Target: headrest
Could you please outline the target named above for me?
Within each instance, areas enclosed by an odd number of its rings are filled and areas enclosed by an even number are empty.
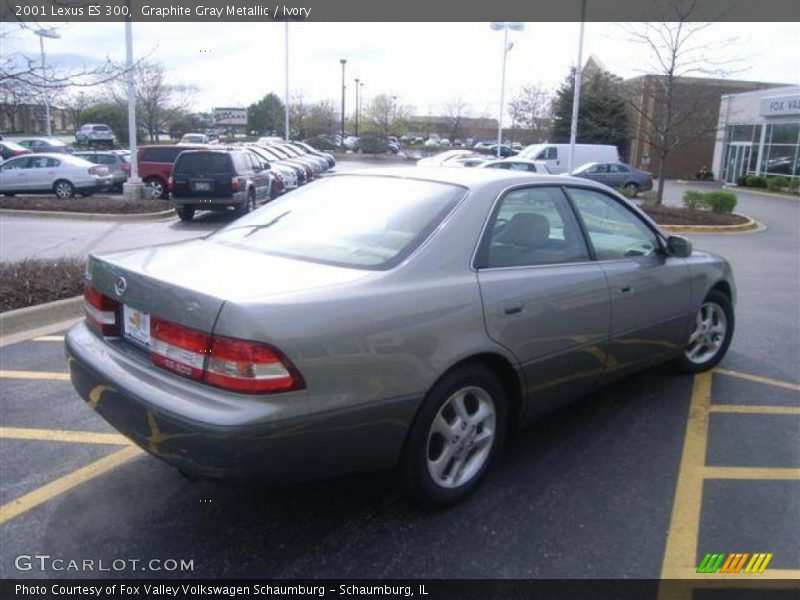
[[[498,241],[508,244],[533,248],[537,248],[546,244],[549,238],[550,228],[548,219],[543,215],[532,213],[516,213],[509,221],[498,237]]]

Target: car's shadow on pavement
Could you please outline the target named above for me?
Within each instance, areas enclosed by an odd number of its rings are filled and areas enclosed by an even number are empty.
[[[267,485],[256,482],[189,481],[169,466],[147,455],[74,490],[63,502],[53,502],[41,522],[41,547],[64,556],[83,556],[90,547],[94,556],[119,556],[122,548],[129,557],[194,559],[194,572],[157,573],[161,576],[242,577],[658,577],[691,389],[691,378],[678,376],[663,367],[646,371],[560,411],[512,436],[493,473],[469,500],[451,508],[433,509],[422,506],[400,494],[393,470],[292,485]],[[151,577],[154,573],[130,571],[118,575]]]
[[[223,227],[237,219],[240,215],[232,210],[226,211],[198,211],[192,220],[187,222],[176,220],[168,226],[170,229],[184,231],[212,232]]]

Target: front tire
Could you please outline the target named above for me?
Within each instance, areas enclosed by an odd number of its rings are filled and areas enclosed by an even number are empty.
[[[638,195],[639,189],[639,185],[634,182],[629,182],[625,184],[624,188],[630,195],[630,197],[634,198]]]
[[[156,177],[152,177],[145,180],[144,183],[150,188],[152,195],[153,199],[168,199],[168,193],[166,187],[164,183],[160,178]]]
[[[718,290],[711,290],[696,314],[692,332],[689,337],[682,353],[674,362],[677,369],[686,373],[697,373],[707,371],[715,367],[725,355],[730,344],[734,330],[734,313],[731,301],[726,294]]]
[[[471,364],[459,368],[447,374],[428,392],[409,432],[400,465],[403,484],[412,496],[426,503],[442,505],[454,504],[464,499],[476,489],[488,472],[504,440],[506,428],[507,403],[503,386],[493,373],[479,364]]]

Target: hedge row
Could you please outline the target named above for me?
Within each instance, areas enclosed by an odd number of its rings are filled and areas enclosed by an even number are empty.
[[[737,178],[736,184],[743,187],[760,188],[764,188],[773,191],[782,191],[786,190],[797,193],[800,186],[800,178],[792,178],[781,176],[769,176],[771,177],[749,175]]]

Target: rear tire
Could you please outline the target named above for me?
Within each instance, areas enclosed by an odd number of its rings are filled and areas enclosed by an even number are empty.
[[[245,215],[251,212],[256,209],[255,200],[255,194],[253,190],[250,190],[247,194],[245,201],[240,206],[237,213],[241,216]]]
[[[502,384],[493,373],[477,363],[462,366],[441,378],[429,391],[410,428],[400,463],[402,483],[410,495],[426,503],[442,505],[454,504],[464,499],[476,489],[488,472],[503,443],[506,429],[507,402]]]
[[[160,178],[156,177],[150,177],[152,178],[145,179],[144,182],[150,189],[152,193],[153,198],[168,199],[168,192],[165,184]]]
[[[61,199],[65,199],[74,197],[75,193],[75,189],[72,183],[66,180],[57,180],[53,185],[53,192],[57,198]]]
[[[735,319],[732,303],[726,294],[718,290],[712,290],[703,302],[696,315],[693,330],[688,339],[685,347],[680,356],[675,359],[673,363],[676,369],[685,373],[697,373],[707,371],[715,367],[725,355],[730,344],[733,335]]]
[[[639,185],[634,182],[629,182],[624,185],[624,189],[628,191],[632,198],[637,196],[639,191]]]
[[[179,218],[183,221],[187,222],[192,220],[194,216],[195,212],[194,207],[190,206],[181,206],[175,208],[177,214]]]

